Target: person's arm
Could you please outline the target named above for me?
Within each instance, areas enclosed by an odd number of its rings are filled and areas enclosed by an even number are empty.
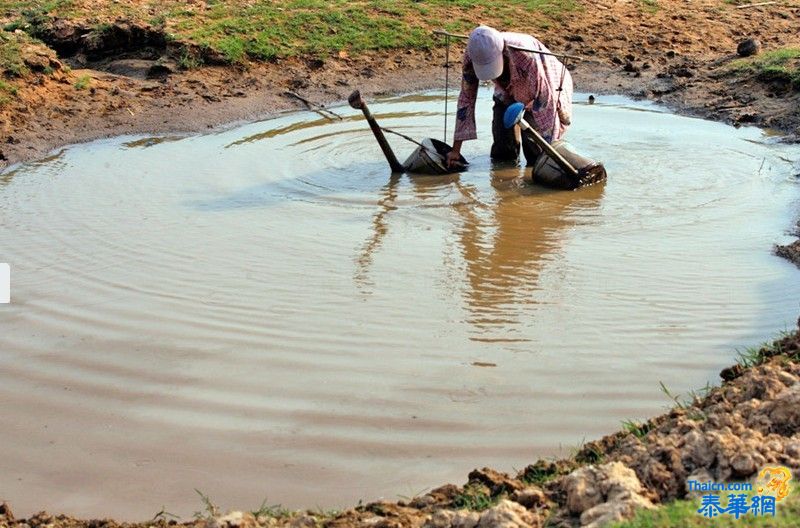
[[[460,159],[461,148],[464,141],[477,138],[475,118],[475,108],[479,84],[478,78],[475,74],[469,54],[465,53],[462,68],[462,82],[457,107],[454,137],[453,144],[453,148],[447,157],[448,167]]]

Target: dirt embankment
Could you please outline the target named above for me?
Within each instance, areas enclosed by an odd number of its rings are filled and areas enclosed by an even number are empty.
[[[24,43],[28,74],[0,111],[0,167],[41,156],[56,146],[119,134],[170,131],[198,131],[230,122],[261,118],[302,104],[284,93],[291,90],[319,103],[342,101],[355,86],[367,94],[408,91],[443,86],[443,50],[425,51],[400,50],[366,53],[351,58],[345,51],[326,59],[292,59],[233,66],[209,49],[171,41],[162,29],[120,18],[101,32],[83,20],[50,19],[38,22],[36,33],[50,48]],[[787,76],[735,64],[737,44],[747,37],[757,38],[765,51],[800,46],[797,22],[800,17],[800,2],[792,1],[740,10],[730,3],[706,0],[691,3],[662,0],[656,3],[609,1],[586,3],[543,31],[522,16],[515,30],[535,33],[553,49],[583,56],[584,60],[572,66],[578,90],[603,93],[624,93],[661,101],[682,112],[738,124],[769,126],[800,137],[800,87]],[[456,45],[453,56],[453,88],[458,84],[458,57],[462,48]],[[187,62],[186,56],[195,57],[203,68]],[[487,14],[482,21],[504,26]]]
[[[287,512],[275,507],[262,507],[260,511],[222,513],[208,501],[205,515],[188,522],[177,522],[164,511],[148,522],[122,525],[111,520],[82,520],[40,513],[28,519],[15,519],[7,505],[0,505],[0,528],[134,528],[178,526],[197,528],[258,528],[262,527],[325,528],[361,527],[366,528],[503,528],[554,526],[602,526],[608,522],[629,517],[638,508],[652,508],[663,502],[688,497],[687,480],[724,482],[753,479],[763,466],[782,465],[800,471],[800,331],[796,331],[746,358],[752,365],[738,364],[722,371],[723,384],[687,399],[676,398],[676,405],[670,412],[641,424],[630,424],[625,430],[584,445],[572,458],[553,461],[539,461],[513,476],[486,468],[470,472],[465,486],[446,484],[426,494],[402,502],[377,502],[338,512]]]

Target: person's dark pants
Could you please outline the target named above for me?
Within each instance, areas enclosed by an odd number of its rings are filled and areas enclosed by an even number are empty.
[[[492,160],[500,162],[509,161],[518,161],[520,152],[522,149],[528,166],[534,165],[536,159],[541,152],[541,148],[523,134],[522,146],[518,143],[514,132],[514,128],[506,129],[503,123],[504,114],[509,105],[504,103],[498,99],[494,97],[493,117],[492,126],[493,142],[490,154]],[[533,123],[533,117],[530,111],[526,111],[524,118],[529,123]]]

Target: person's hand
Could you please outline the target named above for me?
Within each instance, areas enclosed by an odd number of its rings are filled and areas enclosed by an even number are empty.
[[[450,170],[462,166],[460,153],[452,149],[446,156],[447,166]]]
[[[465,166],[461,160],[461,156],[460,152],[461,148],[461,142],[456,140],[452,149],[447,153],[446,157],[447,169],[460,169]]]

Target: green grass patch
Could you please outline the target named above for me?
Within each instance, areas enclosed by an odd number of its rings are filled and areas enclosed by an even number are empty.
[[[17,88],[13,85],[5,81],[0,80],[0,107],[6,106],[8,104],[13,101],[17,94]]]
[[[638,421],[634,420],[626,420],[622,422],[622,426],[624,431],[633,435],[637,438],[641,439],[645,437],[650,431],[653,427],[648,423],[642,423]]]
[[[737,364],[745,368],[747,368],[761,364],[765,360],[765,356],[762,352],[760,347],[747,347],[737,351]]]
[[[182,49],[177,58],[177,63],[178,67],[184,70],[189,70],[197,68],[202,66],[203,62],[202,58],[192,51],[186,48]]]
[[[573,457],[576,462],[580,464],[602,464],[605,460],[605,455],[601,449],[592,443],[582,445],[578,448]]]
[[[0,33],[0,79],[11,80],[22,78],[31,73],[32,68],[35,72],[40,72],[50,76],[54,71],[50,65],[42,62],[40,55],[56,57],[54,53],[45,46],[42,42],[19,30],[9,31],[2,29]]]
[[[695,421],[704,421],[707,417],[702,411],[694,407],[694,404],[704,397],[712,390],[712,386],[708,382],[704,388],[697,391],[689,391],[688,396],[684,397],[679,394],[675,394],[670,391],[662,381],[659,381],[660,389],[674,404],[674,408],[680,409],[685,411],[688,418]]]
[[[732,71],[740,73],[749,73],[764,81],[779,81],[790,83],[795,90],[800,90],[800,48],[783,48],[766,52],[751,58],[739,59],[731,63],[730,67]]]
[[[538,485],[542,485],[560,475],[567,473],[573,467],[569,466],[560,468],[558,464],[554,462],[550,462],[543,460],[538,460],[537,462],[526,467],[518,477],[527,484]]]
[[[453,507],[457,509],[464,509],[472,511],[482,511],[488,509],[497,504],[503,496],[502,492],[493,498],[489,493],[484,486],[467,484],[453,499]]]
[[[88,75],[80,76],[74,84],[74,88],[77,90],[84,90],[90,85],[91,81],[91,77]]]
[[[657,12],[660,8],[658,0],[637,0],[639,5],[642,10],[649,13],[653,13]]]
[[[744,368],[748,368],[762,364],[769,360],[772,357],[782,355],[784,352],[781,340],[793,334],[785,331],[781,333],[780,339],[770,342],[765,342],[757,346],[746,347],[743,349],[737,349],[737,364]],[[798,90],[800,88],[800,77],[796,81]]]
[[[441,28],[462,33],[469,31],[478,20],[495,25],[501,30],[512,29],[531,32],[564,20],[567,14],[580,8],[578,0],[510,0],[499,3],[486,0],[368,0],[357,2],[346,0],[220,0],[189,4],[178,0],[164,0],[160,2],[107,2],[100,5],[86,0],[0,1],[0,12],[6,13],[13,26],[35,35],[54,17],[76,20],[99,29],[121,17],[131,21],[161,28],[181,43],[211,49],[231,63],[239,63],[249,60],[267,61],[294,56],[330,56],[342,51],[354,54],[374,50],[403,48],[428,49],[441,44],[441,39],[431,34],[431,30]]]
[[[20,28],[35,37],[41,36],[42,29],[49,21],[52,13],[57,11],[65,18],[72,16],[76,13],[71,12],[72,0],[26,1],[0,1],[0,13],[12,15],[11,22],[5,26],[5,30],[12,31]],[[91,11],[87,8],[87,14]]]
[[[209,496],[205,494],[201,491],[195,488],[195,491],[198,495],[203,505],[203,509],[198,511],[194,512],[193,516],[196,520],[209,519],[217,517],[221,514],[220,508],[211,500]]]
[[[257,510],[251,512],[256,518],[261,517],[273,518],[277,519],[290,517],[293,513],[293,512],[279,504],[275,505],[269,505],[268,501],[265,499]]]
[[[709,520],[697,512],[701,503],[699,499],[676,501],[653,510],[639,510],[632,520],[612,524],[609,528],[669,528],[678,527],[693,528],[698,527],[731,528],[746,527],[795,528],[800,526],[800,494],[795,489],[787,498],[777,503],[776,508],[776,516],[756,516],[749,514],[741,516],[738,520],[730,515],[721,515]],[[722,504],[727,503],[726,492],[722,492]]]
[[[28,35],[4,31],[0,32],[0,73],[7,78],[20,77],[26,74],[28,70],[25,64],[22,54],[22,47]]]
[[[0,92],[4,92],[15,96],[17,93],[17,88],[13,85],[5,81],[1,80],[0,81]]]
[[[218,50],[222,53],[226,60],[232,64],[245,62],[246,56],[246,42],[241,38],[237,36],[228,36],[218,41],[217,46]]]

